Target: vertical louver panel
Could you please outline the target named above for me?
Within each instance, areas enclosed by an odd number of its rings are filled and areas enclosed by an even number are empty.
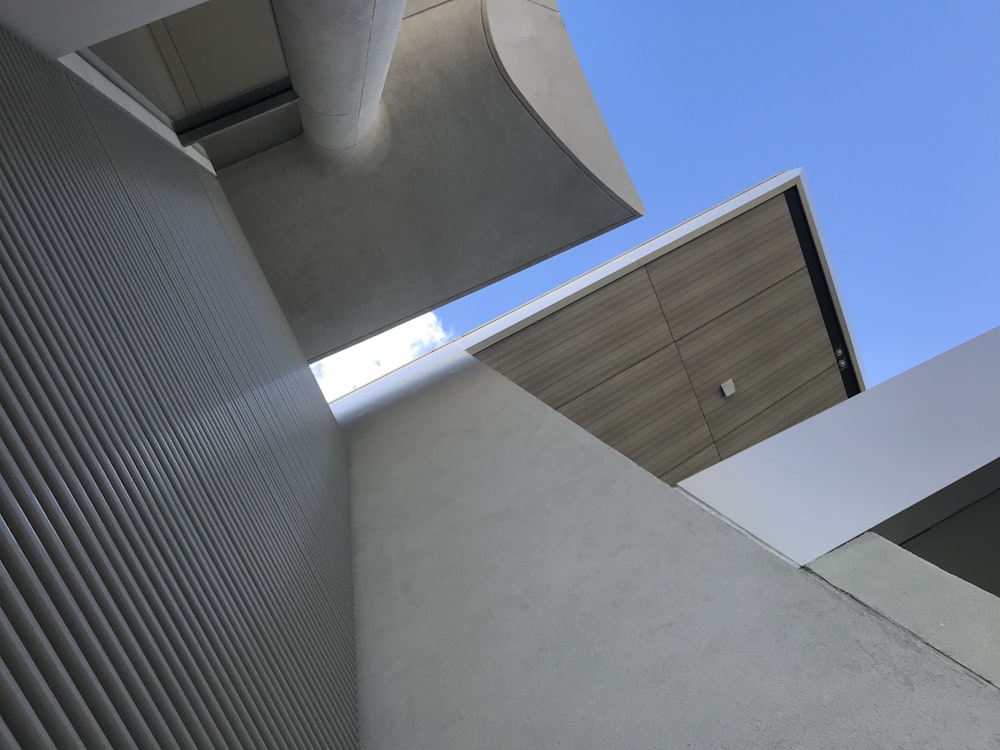
[[[0,30],[0,565],[0,747],[345,748],[357,746],[350,547],[345,458],[336,427],[214,179],[60,69]]]

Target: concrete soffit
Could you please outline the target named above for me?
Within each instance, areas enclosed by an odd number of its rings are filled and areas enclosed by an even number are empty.
[[[643,209],[583,77],[557,11],[526,0],[447,0],[404,17],[373,130],[353,148],[325,153],[300,137],[220,170],[220,180],[307,358],[316,359],[455,299],[637,217]]]
[[[641,216],[644,212],[641,200],[612,139],[576,56],[555,0],[543,4],[532,0],[482,0],[483,22],[489,47],[499,71],[524,106],[567,155],[627,208]]]

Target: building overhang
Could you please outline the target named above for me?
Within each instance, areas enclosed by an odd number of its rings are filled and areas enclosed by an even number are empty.
[[[51,30],[37,23],[37,8],[17,1],[0,18],[50,56],[61,56],[69,67],[197,161],[211,163],[285,315],[308,359],[317,359],[480,288],[641,215],[642,206],[576,58],[555,0],[408,0],[339,0],[330,4],[303,0],[160,0],[122,9],[118,0],[103,0],[88,19],[77,9],[43,0],[44,15],[60,19]],[[78,33],[60,36],[56,32],[80,20]]]
[[[682,223],[471,332],[459,341],[472,354],[478,353],[619,279],[778,196],[792,192],[797,196],[799,217],[792,209],[792,220],[804,222],[799,235],[807,266],[814,264],[813,284],[831,343],[845,342],[847,367],[844,376],[846,389],[850,396],[865,390],[862,366],[853,342],[850,325],[839,298],[835,274],[827,255],[819,224],[813,211],[803,168],[785,171]]]
[[[403,21],[374,129],[357,147],[330,159],[301,137],[220,170],[219,177],[278,300],[308,358],[316,359],[470,292],[641,215],[641,204],[590,92],[554,3],[540,4],[524,0],[451,0],[412,12]]]

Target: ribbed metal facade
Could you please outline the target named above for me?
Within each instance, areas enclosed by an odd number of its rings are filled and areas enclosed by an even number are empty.
[[[0,748],[356,747],[357,740],[350,546],[344,449],[336,426],[213,178],[49,61],[0,30],[0,561],[0,713]]]

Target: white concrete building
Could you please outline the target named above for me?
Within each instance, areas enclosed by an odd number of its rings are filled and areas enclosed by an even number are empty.
[[[0,746],[16,748],[996,747],[1000,737],[1000,654],[994,552],[1000,424],[992,375],[1000,350],[996,331],[867,391],[800,172],[784,173],[478,331],[328,406],[305,364],[638,216],[643,208],[583,78],[553,0],[292,0],[62,3],[10,1],[0,5],[0,509]]]

